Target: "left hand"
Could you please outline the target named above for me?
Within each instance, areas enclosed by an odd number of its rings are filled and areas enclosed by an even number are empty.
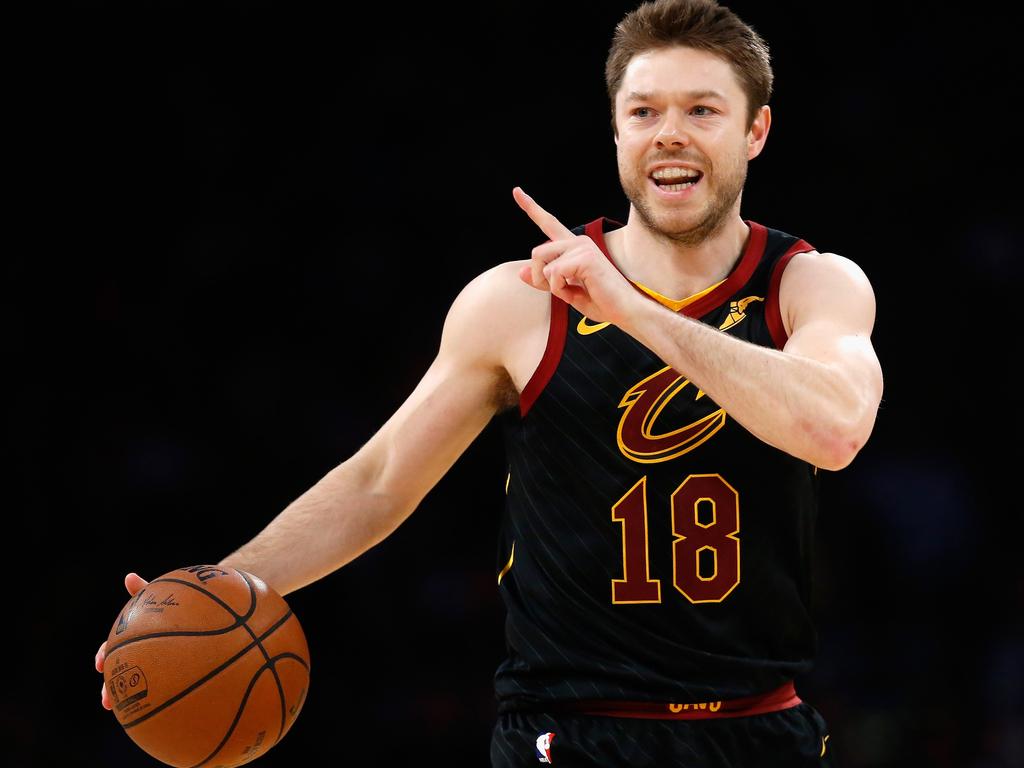
[[[618,325],[627,314],[628,302],[639,295],[616,267],[601,251],[591,238],[584,235],[576,235],[553,215],[542,208],[518,186],[512,191],[515,201],[551,240],[532,249],[531,263],[522,267],[518,276],[526,283],[540,290],[547,290],[571,305],[593,322],[608,322]]]

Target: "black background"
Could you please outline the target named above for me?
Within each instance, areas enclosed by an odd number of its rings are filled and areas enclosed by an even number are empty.
[[[25,49],[11,72],[9,237],[2,286],[7,376],[3,460],[10,473],[5,535],[19,612],[9,664],[16,674],[0,710],[13,765],[154,766],[101,706],[93,656],[127,598],[121,579],[131,569],[149,579],[183,565],[218,561],[260,531],[283,507],[360,446],[406,397],[435,354],[446,309],[466,281],[495,263],[524,257],[545,238],[512,201],[511,188],[519,184],[569,226],[629,213],[618,182],[602,71],[613,27],[632,2],[529,2],[459,5],[224,3],[66,4],[11,30]],[[887,381],[873,438],[849,468],[824,476],[816,603],[821,649],[817,667],[797,688],[827,718],[841,765],[985,768],[1024,765],[1024,585],[1020,565],[1016,303],[1022,273],[1015,108],[1022,87],[1006,14],[981,4],[938,16],[926,5],[736,2],[730,6],[769,42],[776,76],[772,128],[763,154],[751,163],[741,214],[859,262],[876,288],[878,315],[874,338]],[[494,535],[505,473],[497,432],[489,427],[395,535],[347,567],[288,597],[309,638],[313,670],[309,700],[291,732],[260,765],[485,765],[494,711],[491,676],[504,651]]]

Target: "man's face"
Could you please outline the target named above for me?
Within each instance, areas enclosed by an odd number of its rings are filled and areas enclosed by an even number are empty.
[[[630,61],[616,97],[617,155],[621,185],[645,226],[685,245],[696,245],[715,233],[734,211],[745,181],[748,161],[759,153],[771,118],[767,107],[762,107],[749,134],[747,130],[747,100],[729,64],[723,58],[684,46],[641,53]],[[655,179],[652,173],[665,164],[690,167],[701,171],[699,179],[683,178]]]

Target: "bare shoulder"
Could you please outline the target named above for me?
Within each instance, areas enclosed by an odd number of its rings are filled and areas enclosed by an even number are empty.
[[[530,261],[520,260],[497,264],[472,279],[460,292],[449,311],[442,340],[442,352],[468,363],[500,369],[507,385],[506,399],[511,400],[518,396],[538,365],[546,344],[550,317],[551,295],[528,285],[520,279],[518,271]]]
[[[779,305],[787,333],[791,334],[795,325],[800,322],[801,317],[825,311],[831,313],[858,316],[869,325],[873,323],[875,308],[875,298],[872,286],[864,270],[853,260],[832,252],[820,252],[813,250],[794,255],[783,273],[779,290]]]
[[[449,317],[455,315],[457,319],[472,320],[473,330],[494,341],[517,329],[522,331],[522,326],[539,322],[546,324],[549,312],[550,294],[536,289],[519,279],[519,269],[530,262],[524,260],[503,262],[488,269],[471,280],[461,291],[453,304]]]
[[[520,268],[530,264],[529,260],[515,260],[497,264],[478,275],[465,287],[464,292],[478,299],[497,302],[504,308],[511,311],[527,311],[543,304],[547,301],[545,292],[539,291],[521,280],[519,274]]]
[[[832,252],[820,252],[813,250],[794,255],[783,274],[782,283],[783,287],[788,282],[823,280],[845,282],[851,287],[871,290],[870,282],[862,268],[853,260]]]

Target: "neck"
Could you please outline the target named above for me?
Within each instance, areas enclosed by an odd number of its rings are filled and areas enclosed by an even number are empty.
[[[606,235],[605,240],[610,256],[628,278],[670,298],[683,298],[693,295],[726,278],[745,249],[749,236],[750,228],[736,212],[730,215],[721,227],[697,245],[682,243],[647,227],[631,206],[629,218],[626,225]]]

